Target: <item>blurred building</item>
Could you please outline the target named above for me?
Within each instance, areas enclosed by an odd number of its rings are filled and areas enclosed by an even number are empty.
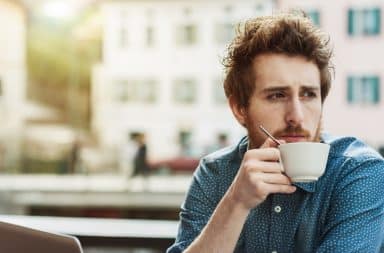
[[[25,27],[26,17],[24,7],[17,1],[0,0],[0,123],[0,171],[6,167],[8,168],[18,166],[20,156],[21,134],[23,118],[23,103],[25,98],[26,82],[26,64],[25,60],[26,38],[26,25]]]
[[[234,36],[236,23],[263,14],[270,14],[273,7],[273,1],[253,1],[249,0],[233,1],[162,1],[103,1],[101,9],[103,14],[103,37],[102,60],[94,69],[92,88],[92,128],[103,145],[110,146],[119,145],[129,138],[130,134],[140,132],[145,133],[150,157],[154,159],[178,155],[197,156],[203,153],[205,148],[216,141],[216,137],[226,133],[229,141],[233,141],[244,134],[244,130],[238,125],[228,107],[222,86],[224,68],[221,63],[227,44]]]
[[[353,135],[365,140],[377,148],[384,147],[384,100],[384,93],[382,85],[384,78],[384,62],[381,58],[381,54],[384,54],[384,41],[382,12],[384,5],[384,1],[367,0],[363,1],[355,0],[322,1],[312,0],[279,0],[276,5],[281,9],[300,8],[307,12],[318,25],[329,34],[334,47],[335,58],[334,63],[336,68],[335,77],[329,98],[325,101],[324,118],[324,128],[333,133],[347,135]]]

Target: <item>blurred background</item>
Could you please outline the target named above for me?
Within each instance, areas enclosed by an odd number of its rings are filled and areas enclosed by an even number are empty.
[[[380,55],[384,53],[381,10],[384,6],[384,0],[341,0],[337,1],[293,0],[214,0],[210,1],[164,0],[0,0],[0,213],[38,216],[89,217],[148,220],[177,220],[180,206],[200,157],[221,147],[235,143],[245,132],[235,121],[228,107],[222,86],[224,70],[221,62],[238,23],[257,16],[294,8],[304,10],[315,24],[329,33],[334,47],[336,72],[331,91],[324,108],[324,129],[334,134],[355,136],[365,141],[384,155],[383,89],[380,84],[384,77],[384,65]],[[149,239],[144,243],[120,244],[105,252],[163,252],[165,244],[155,247]],[[88,246],[85,252],[104,252],[102,247]],[[176,233],[174,225],[170,232]]]

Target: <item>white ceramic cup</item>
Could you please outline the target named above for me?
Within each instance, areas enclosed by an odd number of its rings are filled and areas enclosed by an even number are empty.
[[[319,177],[323,175],[327,163],[330,146],[329,144],[320,143],[316,142],[298,142],[294,143],[288,143],[279,145],[280,154],[281,158],[280,160],[284,171],[287,176],[294,182],[306,182],[317,181]]]

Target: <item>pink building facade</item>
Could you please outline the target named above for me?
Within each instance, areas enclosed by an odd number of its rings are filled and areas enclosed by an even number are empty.
[[[384,53],[384,40],[383,21],[384,1],[365,1],[343,0],[334,1],[328,0],[321,1],[313,0],[281,0],[276,2],[276,7],[281,10],[296,8],[306,11],[313,20],[325,31],[330,35],[331,42],[334,47],[334,54],[335,76],[329,96],[325,102],[323,121],[325,130],[338,135],[350,135],[355,136],[365,141],[377,149],[384,148],[384,62],[381,57]]]

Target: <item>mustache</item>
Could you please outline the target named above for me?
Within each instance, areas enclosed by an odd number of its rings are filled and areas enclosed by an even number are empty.
[[[279,137],[285,136],[288,135],[297,135],[307,137],[311,136],[309,131],[304,129],[300,126],[295,127],[291,126],[288,126],[288,127],[282,130],[279,130],[274,133],[274,136],[278,138]]]

